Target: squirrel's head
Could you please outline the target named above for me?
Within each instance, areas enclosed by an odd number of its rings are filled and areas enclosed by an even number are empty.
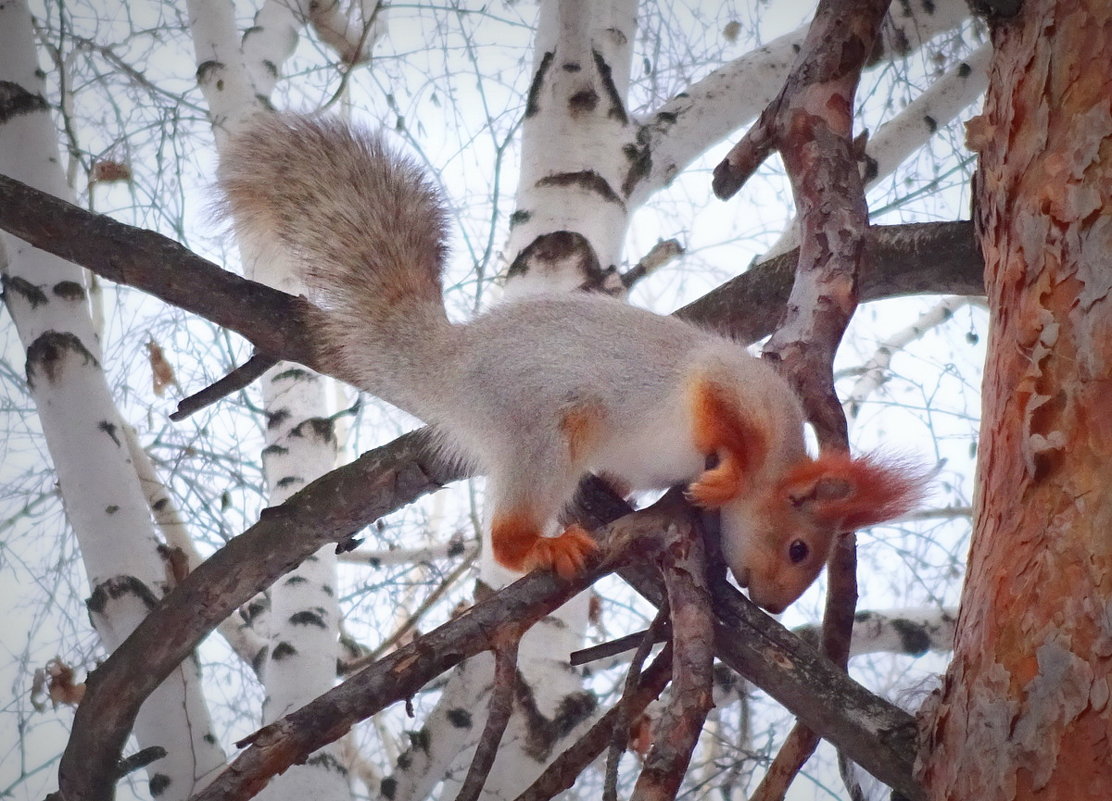
[[[915,466],[868,456],[854,459],[847,454],[831,453],[815,459],[805,458],[771,481],[745,487],[743,478],[738,494],[718,505],[721,512],[722,547],[725,560],[740,585],[747,587],[751,601],[773,613],[781,612],[807,589],[820,573],[839,534],[887,521],[912,509],[923,496],[927,475]]]

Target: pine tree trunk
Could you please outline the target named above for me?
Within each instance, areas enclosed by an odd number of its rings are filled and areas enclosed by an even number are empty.
[[[993,35],[996,52],[984,114],[969,124],[969,146],[981,153],[976,196],[992,325],[985,379],[978,505],[954,657],[941,693],[926,714],[923,779],[931,799],[1106,799],[1112,796],[1112,707],[1109,702],[1112,667],[1112,301],[1112,6],[1105,0],[1028,0],[1016,18],[996,24]]]

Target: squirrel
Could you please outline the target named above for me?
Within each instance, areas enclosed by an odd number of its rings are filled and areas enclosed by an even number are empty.
[[[328,318],[316,332],[319,357],[364,390],[431,424],[454,454],[486,473],[492,506],[491,539],[494,560],[511,570],[552,569],[565,578],[579,573],[597,546],[585,530],[572,524],[556,536],[546,536],[588,471],[615,478],[631,490],[652,490],[688,482],[688,497],[700,507],[721,510],[722,555],[753,602],[776,614],[800,596],[820,572],[839,534],[891,519],[908,511],[923,495],[924,475],[901,463],[839,453],[807,454],[802,407],[788,384],[774,369],[735,341],[676,319],[587,292],[527,297],[501,303],[465,324],[451,323],[445,311],[441,283],[449,225],[441,192],[415,163],[389,149],[378,134],[337,121],[284,114],[259,115],[232,134],[220,161],[218,182],[223,208],[238,234],[293,258]]]

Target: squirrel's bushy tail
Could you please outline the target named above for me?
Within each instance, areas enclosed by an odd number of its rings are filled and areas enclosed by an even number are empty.
[[[221,157],[219,176],[225,211],[256,254],[273,253],[276,246],[299,268],[311,293],[330,314],[321,331],[313,331],[323,361],[363,388],[422,417],[421,399],[429,390],[418,386],[450,329],[443,307],[440,276],[446,251],[446,213],[438,190],[417,165],[386,147],[379,136],[333,119],[313,119],[285,114],[259,115],[233,134]]]

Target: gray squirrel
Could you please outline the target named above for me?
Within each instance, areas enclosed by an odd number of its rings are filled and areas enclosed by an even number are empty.
[[[488,475],[493,557],[511,570],[553,569],[566,578],[580,571],[597,545],[583,529],[573,524],[556,536],[545,536],[587,472],[599,473],[632,490],[660,489],[687,482],[692,502],[721,512],[722,547],[726,562],[754,602],[775,613],[797,599],[819,574],[839,533],[882,522],[907,512],[922,496],[923,473],[900,463],[830,452],[813,459],[806,452],[802,408],[789,386],[771,367],[730,339],[607,297],[584,293],[527,297],[504,303],[462,325],[446,316],[441,287],[448,223],[440,191],[414,163],[388,149],[378,135],[335,120],[262,113],[234,131],[220,161],[219,182],[225,208],[239,234],[295,260],[328,319],[315,334],[323,363],[339,365],[358,387],[430,423],[453,453]]]

